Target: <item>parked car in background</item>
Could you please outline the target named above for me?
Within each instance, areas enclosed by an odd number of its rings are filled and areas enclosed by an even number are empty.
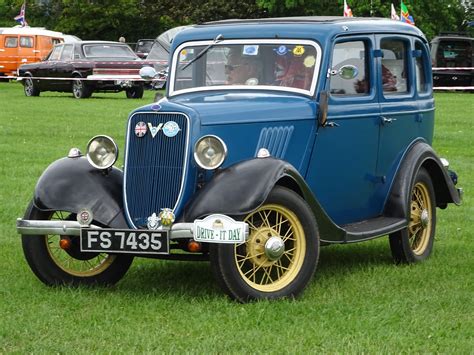
[[[136,42],[135,47],[135,52],[140,58],[145,59],[148,55],[155,41],[154,39],[140,39]]]
[[[433,69],[433,79],[435,87],[474,87],[474,39],[465,35],[453,33],[448,33],[435,37],[431,42],[431,54]]]
[[[435,115],[428,41],[418,28],[401,22],[375,18],[303,17],[220,21],[195,26],[176,35],[171,46],[171,59],[166,98],[132,111],[126,124],[123,170],[113,166],[118,156],[118,145],[109,135],[97,135],[88,142],[84,155],[74,147],[67,156],[52,163],[41,175],[24,217],[17,220],[17,230],[22,236],[24,254],[33,272],[47,285],[114,284],[124,276],[134,257],[181,260],[209,260],[218,283],[229,296],[241,302],[298,296],[313,279],[322,245],[355,243],[386,236],[394,260],[398,263],[419,263],[431,255],[435,239],[437,209],[461,202],[461,189],[455,188],[456,174],[448,169],[448,162],[439,158],[432,148]],[[151,66],[140,70],[145,78],[154,76]]]
[[[93,92],[100,91],[116,92],[125,90],[127,98],[142,98],[144,90],[144,83],[139,74],[139,69],[146,65],[153,65],[153,62],[142,61],[127,44],[118,42],[96,41],[82,41],[71,43],[64,43],[56,45],[44,61],[32,64],[23,65],[18,69],[18,74],[23,83],[25,96],[38,96],[43,91],[49,91],[72,92],[75,98],[86,98],[91,96]]]
[[[16,76],[19,66],[23,64],[32,63],[40,61],[49,53],[55,44],[67,41],[73,42],[79,40],[76,36],[66,35],[59,32],[47,30],[45,28],[31,27],[12,27],[10,28],[0,28],[0,78],[3,76]]]

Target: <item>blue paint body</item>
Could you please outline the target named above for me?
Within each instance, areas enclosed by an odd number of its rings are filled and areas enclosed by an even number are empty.
[[[333,222],[339,226],[381,216],[396,175],[403,158],[411,144],[416,141],[432,142],[434,122],[434,103],[431,91],[431,71],[429,63],[429,52],[425,36],[415,27],[387,20],[300,22],[282,21],[277,23],[253,22],[235,24],[225,23],[196,26],[179,33],[173,41],[171,54],[183,43],[195,41],[210,41],[220,34],[226,39],[301,39],[314,41],[322,50],[318,81],[312,95],[252,88],[239,90],[214,90],[173,95],[169,91],[166,98],[159,101],[160,111],[153,111],[153,105],[142,106],[131,114],[131,118],[151,112],[166,114],[183,114],[189,119],[188,140],[185,153],[187,164],[183,176],[183,189],[176,206],[159,206],[175,208],[175,213],[180,217],[186,204],[195,194],[200,172],[193,158],[194,144],[203,135],[216,135],[226,143],[229,152],[222,169],[255,157],[259,148],[267,148],[273,156],[289,162],[301,174],[317,200]],[[370,89],[367,95],[345,96],[329,95],[328,108],[328,121],[336,125],[323,127],[317,123],[320,111],[319,92],[329,89],[329,71],[334,44],[360,37],[367,45],[368,65]],[[406,41],[408,66],[404,72],[409,90],[402,94],[384,95],[382,88],[381,59],[377,52],[384,37]],[[424,74],[428,89],[420,94],[416,87],[414,49],[416,43],[423,48]],[[126,150],[133,146],[131,141],[137,140],[134,134],[134,125],[128,125]],[[151,184],[153,180],[145,176],[134,179],[133,184]],[[127,176],[129,167],[126,159],[124,172]],[[129,218],[130,226],[137,227],[136,223]],[[384,118],[392,119],[391,123],[383,123]],[[204,180],[213,178],[208,174],[204,174]],[[126,185],[124,191],[126,200],[128,191]],[[175,69],[171,61],[170,73]],[[159,191],[166,191],[165,185]]]

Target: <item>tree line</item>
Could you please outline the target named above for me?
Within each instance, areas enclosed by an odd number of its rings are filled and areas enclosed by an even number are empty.
[[[26,1],[26,19],[30,26],[46,28],[77,36],[84,39],[116,40],[123,35],[129,43],[142,38],[154,38],[162,32],[176,26],[233,18],[254,18],[292,16],[341,16],[343,9],[343,0],[205,0],[50,0],[34,1]],[[474,6],[471,1],[459,0],[434,0],[426,1],[404,0],[417,25],[430,39],[441,32],[473,32],[473,27],[468,27],[468,22],[473,20]],[[355,16],[360,17],[390,17],[390,7],[393,2],[399,12],[400,7],[398,2],[377,0],[347,0]],[[16,24],[13,19],[19,12],[24,0],[0,0],[0,27],[10,27]]]

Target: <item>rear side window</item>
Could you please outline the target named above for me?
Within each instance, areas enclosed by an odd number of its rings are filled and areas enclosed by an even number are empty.
[[[415,63],[416,77],[416,85],[418,93],[424,93],[428,91],[428,85],[426,75],[427,70],[426,66],[428,61],[428,56],[426,50],[420,42],[416,42],[415,46],[415,50],[417,54]]]
[[[72,58],[73,49],[73,45],[64,45],[64,48],[61,55],[61,60],[71,60]]]
[[[363,95],[369,93],[369,85],[370,81],[368,68],[367,47],[363,41],[352,41],[350,42],[337,43],[334,48],[331,67],[330,92],[333,95]]]
[[[54,47],[49,57],[49,60],[56,61],[54,60],[59,60],[62,48],[64,47],[62,46],[58,46]]]
[[[30,37],[21,36],[20,39],[20,47],[29,48],[33,48],[33,39],[34,38]]]
[[[381,42],[381,49],[383,54],[382,61],[382,82],[384,94],[390,94],[403,93],[408,91],[407,76],[407,51],[408,43],[402,40],[394,39],[383,39]]]
[[[18,46],[18,38],[16,37],[6,37],[5,40],[5,47],[8,48],[14,48]]]

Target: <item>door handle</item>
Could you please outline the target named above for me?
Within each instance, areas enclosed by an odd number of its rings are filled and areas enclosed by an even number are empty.
[[[389,118],[382,116],[381,117],[381,122],[383,125],[388,124],[390,124],[397,120],[396,118]]]

